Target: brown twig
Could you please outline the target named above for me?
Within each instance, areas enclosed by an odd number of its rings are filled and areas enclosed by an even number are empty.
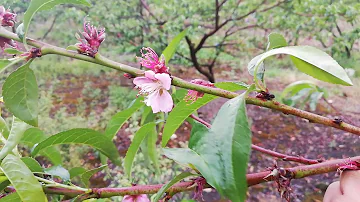
[[[52,30],[58,17],[60,14],[58,13],[55,15],[50,27],[49,28],[46,32],[41,39],[42,40],[44,40],[47,36]]]

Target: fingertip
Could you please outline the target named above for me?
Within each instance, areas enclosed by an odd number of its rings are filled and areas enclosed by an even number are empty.
[[[340,182],[338,181],[331,183],[328,187],[325,193],[324,197],[323,202],[332,202],[334,198],[336,198],[342,195],[341,191],[340,190]]]
[[[360,196],[359,192],[360,188],[360,170],[349,170],[342,172],[340,176],[340,189],[343,194],[351,194]]]

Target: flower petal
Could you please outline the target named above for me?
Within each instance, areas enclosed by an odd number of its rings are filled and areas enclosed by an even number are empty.
[[[156,73],[150,70],[146,71],[145,72],[145,77],[150,78],[148,79],[156,80],[155,74]]]
[[[136,197],[136,202],[150,202],[150,201],[147,195],[145,194],[141,194]]]
[[[140,86],[144,84],[150,83],[154,83],[154,81],[146,77],[138,77],[134,78],[133,82],[136,86]]]
[[[129,195],[125,195],[123,198],[122,202],[135,202],[135,196]]]
[[[153,113],[157,113],[160,112],[160,105],[159,100],[160,96],[159,91],[156,91],[148,95],[144,101],[146,105],[151,107],[153,112]]]
[[[147,106],[151,106],[153,113],[164,112],[169,112],[172,110],[173,106],[173,101],[171,96],[168,91],[167,91],[164,89],[160,89],[150,94],[145,102]]]
[[[2,16],[6,11],[4,6],[0,6],[0,16]]]
[[[162,74],[155,74],[155,78],[159,80],[160,82],[161,80],[162,85],[166,90],[170,90],[171,84],[171,80],[170,75],[165,73],[160,73]]]
[[[162,95],[161,96],[161,101],[162,99],[161,107],[162,105],[161,111],[166,112],[170,112],[173,108],[173,101],[171,96],[169,92],[167,91],[163,91]]]

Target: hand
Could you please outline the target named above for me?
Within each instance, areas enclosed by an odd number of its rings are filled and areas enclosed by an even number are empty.
[[[360,170],[356,170],[358,171],[343,171],[340,177],[340,181],[332,182],[334,183],[330,184],[326,191],[323,202],[360,202]]]

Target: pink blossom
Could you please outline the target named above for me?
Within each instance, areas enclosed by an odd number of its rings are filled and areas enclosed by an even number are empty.
[[[140,50],[140,51],[142,55],[142,58],[139,58],[140,63],[142,66],[150,69],[156,73],[169,73],[168,70],[168,69],[165,64],[165,59],[164,55],[161,55],[160,59],[157,54],[152,48],[148,47],[145,47]],[[147,51],[146,52],[146,53],[143,52]]]
[[[199,92],[195,90],[188,90],[188,94],[184,97],[185,101],[191,101],[191,103],[195,102],[198,98],[202,98],[204,95],[204,93],[203,92]],[[192,83],[209,87],[214,87],[214,84],[210,82],[199,79],[195,79],[189,82],[191,82]]]
[[[6,10],[3,6],[0,6],[0,16],[1,26],[8,26],[13,27],[15,23],[16,14],[10,12],[10,10]]]
[[[144,101],[146,105],[152,107],[153,113],[162,112],[170,112],[173,107],[173,101],[171,96],[169,92],[171,85],[171,79],[168,73],[156,73],[150,70],[145,72],[145,77],[138,77],[133,80],[133,82],[139,90],[139,95],[144,95],[145,99]]]
[[[150,201],[146,194],[141,194],[139,195],[125,195],[122,201],[123,202],[150,202]]]
[[[106,34],[105,33],[105,29],[103,28],[99,29],[99,30],[88,22],[84,21],[83,27],[84,31],[81,33],[83,37],[84,38],[79,38],[77,39],[81,42],[74,45],[78,46],[77,47],[79,52],[90,56],[94,57],[98,50],[101,44],[105,39]]]

